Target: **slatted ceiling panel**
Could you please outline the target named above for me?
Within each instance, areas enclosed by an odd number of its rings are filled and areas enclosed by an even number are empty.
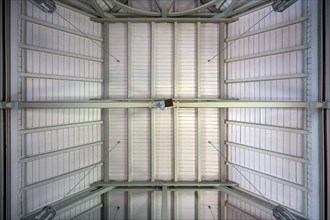
[[[192,181],[196,180],[197,152],[197,140],[196,136],[197,132],[196,127],[197,122],[196,117],[196,109],[179,109],[178,112],[177,124],[178,140],[178,145],[176,151],[177,151],[178,175],[178,180],[188,180]]]
[[[136,181],[142,181],[142,180],[146,181],[150,180],[150,157],[151,159],[150,152],[150,109],[132,109],[132,119],[133,129],[132,138],[133,160],[133,180]]]
[[[244,148],[228,144],[228,160],[232,162],[259,172],[255,174],[247,171],[241,171],[263,194],[272,200],[292,208],[302,213],[306,213],[305,202],[308,195],[303,191],[278,181],[284,180],[302,185],[306,184],[306,164],[292,159],[286,159],[279,156],[273,156],[261,152],[257,152],[249,147],[257,148],[299,157],[306,157],[306,150],[305,135],[294,131],[290,132],[278,130],[275,126],[290,128],[305,129],[305,110],[295,109],[241,109],[228,109],[228,120],[239,121],[267,125],[271,127],[252,127],[248,125],[240,125],[228,124],[228,141],[245,145]],[[226,63],[227,79],[244,79],[274,76],[284,76],[288,74],[299,74],[306,73],[304,57],[304,51],[295,51],[281,54]],[[280,80],[269,80],[250,82],[228,83],[228,96],[244,100],[300,101],[305,101],[305,78],[300,78]],[[303,23],[298,23],[289,26],[247,37],[232,44],[228,49],[227,58],[237,57],[297,46],[304,45],[303,34]],[[296,19],[301,17],[302,6],[300,2],[284,13],[272,13],[251,30],[256,30]],[[228,37],[239,36],[271,10],[269,7],[241,18],[238,22],[228,25]],[[238,182],[240,186],[254,193],[259,194],[234,168],[229,166],[228,169],[229,179]],[[277,181],[260,175],[266,174],[278,177]]]
[[[128,133],[127,122],[127,109],[110,109],[110,132],[109,130],[110,145],[111,149],[116,145],[118,141],[121,141],[119,145],[111,151],[110,156],[110,180],[127,180],[127,149],[128,141],[127,137]]]
[[[178,33],[177,34],[177,70],[176,74],[177,84],[177,88],[178,88],[176,96],[183,98],[192,98],[196,97],[196,24],[192,23],[178,23],[177,26]]]
[[[149,97],[150,93],[150,74],[151,74],[150,70],[151,64],[150,65],[151,45],[151,25],[147,23],[133,23],[132,26],[132,98],[145,98]]]
[[[109,63],[110,67],[110,71],[109,84],[110,88],[109,90],[111,98],[127,98],[127,83],[128,83],[127,79],[128,75],[127,66],[127,24],[119,23],[110,23],[109,26],[109,39],[110,47],[109,51],[115,58],[121,60],[118,62],[114,58],[110,57],[110,61]]]
[[[173,156],[173,119],[172,121],[173,115],[173,111],[169,110],[156,110],[155,113],[155,153],[155,179],[160,180],[173,180],[174,176],[173,175],[173,163],[174,165]]]
[[[142,220],[149,219],[149,209],[150,205],[149,200],[149,193],[147,192],[133,192],[135,193],[131,193],[132,197],[131,202],[132,200],[132,215],[133,219],[140,219]]]
[[[109,210],[110,214],[110,219],[124,219],[123,220],[127,219],[127,194],[126,192],[118,191],[110,191],[110,206]],[[117,211],[117,207],[121,207],[120,208],[118,211],[118,214]],[[116,216],[116,218],[114,217]]]
[[[155,97],[160,98],[173,98],[173,67],[174,69],[173,62],[173,43],[174,45],[173,38],[173,24],[167,23],[157,23],[155,26],[156,30],[155,31],[155,46],[154,51],[155,55],[154,59],[155,65],[154,69],[155,85]]]
[[[201,175],[202,180],[219,180],[219,159],[220,155],[218,153],[207,141],[211,141],[216,147],[219,147],[219,113],[217,109],[199,109],[200,112],[201,130]]]
[[[177,215],[177,219],[183,219],[181,220],[188,219],[195,219],[195,192],[177,192]]]
[[[208,23],[202,23],[200,31],[201,36],[200,47],[201,76],[200,83],[201,97],[214,98],[218,97],[219,82],[218,75],[218,64],[215,60],[212,62],[208,62],[210,56],[218,54],[218,24]]]
[[[200,198],[201,208],[200,206],[201,219],[213,219],[212,213],[208,207],[210,205],[215,219],[220,219],[219,212],[218,214],[219,208],[219,193],[215,191],[201,191],[203,192],[199,192]]]

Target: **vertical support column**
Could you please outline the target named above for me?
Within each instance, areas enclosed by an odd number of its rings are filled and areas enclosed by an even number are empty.
[[[154,53],[155,47],[155,27],[156,25],[153,21],[151,24],[151,42],[150,67],[150,98],[154,98],[155,94],[155,51]],[[155,169],[154,171],[155,163],[155,113],[155,109],[151,108],[150,111],[151,111],[150,130],[150,138],[151,144],[150,142],[151,154],[150,162],[151,178],[151,182],[155,182]],[[151,219],[155,219],[155,209],[154,204],[155,194],[153,190],[151,193],[150,191],[150,208],[151,206],[150,215]]]
[[[162,203],[161,218],[162,220],[166,220],[170,219],[168,217],[168,193],[167,186],[163,186],[162,189]]]
[[[177,169],[178,165],[177,158],[177,149],[178,145],[177,130],[178,112],[178,108],[174,108],[173,113],[173,131],[174,139],[173,137],[174,155],[174,181],[178,181],[178,174]],[[178,29],[178,23],[174,21],[174,37],[173,50],[174,56],[173,65],[173,75],[174,73],[173,79],[173,83],[174,89],[173,94],[174,98],[177,98],[177,51],[178,43],[177,39]],[[174,198],[173,207],[174,215],[174,219],[178,218],[177,217],[177,191],[174,191],[173,194]]]
[[[22,101],[28,100],[27,99],[27,94],[26,90],[27,86],[27,78],[25,77],[21,77],[22,89],[21,87],[22,98],[21,96]],[[27,70],[27,64],[26,66],[27,60],[27,50],[21,50],[22,60],[21,72],[26,72]],[[22,197],[21,195],[22,203],[22,215],[28,214],[27,213],[27,197],[26,192],[22,192]],[[21,138],[21,157],[25,157],[26,155],[26,135],[22,133]],[[27,169],[26,168],[26,163],[22,163],[21,166],[22,183],[24,187],[27,184],[26,179],[27,181],[26,173]],[[21,19],[22,24],[21,37],[21,41],[22,43],[26,43],[26,24],[27,22],[25,20]],[[25,108],[21,110],[22,117],[22,121],[21,123],[22,129],[26,128],[26,119],[27,117]],[[21,11],[22,15],[26,15],[26,1],[22,1],[21,4]]]
[[[103,181],[108,182],[110,178],[110,160],[109,156],[110,144],[109,136],[110,130],[110,109],[102,109],[103,127],[103,152],[104,156],[103,169]],[[109,23],[105,22],[107,23],[103,23],[103,44],[105,49],[103,51],[104,66],[103,69],[103,98],[109,98],[109,76],[110,72],[109,61],[110,56],[107,52],[109,49]],[[102,219],[110,219],[110,214],[109,210],[110,206],[110,191],[102,195],[103,204],[102,211]]]
[[[127,42],[127,70],[128,76],[127,74],[128,85],[127,89],[128,88],[127,92],[128,98],[132,98],[132,24],[129,22],[127,25],[127,29],[128,33]],[[132,158],[133,154],[132,147],[132,109],[128,109],[128,135],[128,142],[127,140],[128,146],[127,150],[128,162],[128,167],[127,174],[128,182],[132,182],[132,167],[133,169],[132,162]],[[132,198],[131,200],[132,195],[131,192],[127,192],[128,214],[128,219],[132,219]]]
[[[4,109],[0,109],[0,161],[0,212],[0,217],[1,219],[5,219],[5,213],[4,209],[5,199],[5,184],[4,179],[5,181],[5,168],[4,155],[5,151],[4,149],[5,145],[4,140],[4,123],[3,125],[4,119],[4,114],[5,110]],[[0,74],[0,96],[1,102],[5,100],[5,98],[3,92],[3,85],[4,79],[2,74]],[[1,32],[0,37],[0,45],[3,45],[3,40],[4,42],[3,35],[3,24],[4,23],[0,22],[0,28]],[[1,50],[0,59],[0,67],[2,71],[3,69],[5,64],[3,62],[3,54]],[[3,15],[3,10],[0,10],[0,17],[3,18],[4,14]],[[5,7],[4,6],[4,4],[3,0],[0,4],[1,8]]]
[[[199,22],[197,23],[196,24],[196,82],[197,94],[197,98],[201,98],[201,90],[200,86],[201,82],[201,61],[200,63],[201,55],[200,47],[201,37],[200,33],[201,23]],[[196,109],[197,113],[197,181],[201,183],[201,109]],[[201,194],[198,190],[196,193],[195,191],[195,218],[197,219],[201,219],[201,215],[200,211],[201,209],[201,205],[200,200]]]
[[[220,22],[219,27],[219,51],[224,51],[219,54],[219,65],[218,63],[219,69],[219,92],[220,98],[225,98],[226,93],[225,92],[225,82],[224,61],[224,56],[225,50],[224,52],[225,44],[224,46],[225,40],[225,24]],[[225,122],[227,114],[227,109],[220,109],[220,124],[219,122],[220,130],[220,150],[221,154],[226,156],[226,147],[225,143],[226,135],[226,127]],[[227,172],[225,161],[225,159],[220,155],[219,154],[220,168],[220,181],[224,181],[226,180]],[[221,192],[220,193],[220,219],[224,219],[226,218],[225,211],[225,193]]]

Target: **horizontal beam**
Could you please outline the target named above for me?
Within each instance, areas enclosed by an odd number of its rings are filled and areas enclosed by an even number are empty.
[[[83,10],[75,6],[68,4],[67,0],[66,2],[64,2],[59,0],[55,0],[56,5],[58,5],[66,8],[79,13],[84,15],[88,17],[97,17],[97,15],[95,11],[90,9],[88,13],[86,10]]]
[[[303,163],[308,163],[308,160],[304,158],[287,154],[277,152],[261,148],[259,148],[242,144],[226,141],[226,145],[243,149],[250,151],[266,154],[265,155],[273,156],[289,160],[291,160]]]
[[[217,100],[219,101],[212,100],[210,101],[206,100],[202,100],[197,102],[188,100],[186,101],[183,100],[179,102],[174,100],[173,107],[176,108],[323,108],[325,103],[319,102],[313,102],[279,101],[248,101],[226,100]],[[133,100],[129,101],[107,100],[102,101],[100,100],[91,100],[89,101],[42,101],[20,102],[13,102],[17,108],[36,108],[40,109],[51,108],[55,109],[59,108],[63,109],[64,108],[158,108],[157,105],[158,102],[148,101]]]
[[[197,192],[214,191],[218,192],[222,186],[218,187],[184,187],[181,186],[177,187],[168,187],[168,191],[172,191],[174,192],[179,191],[183,192],[181,191],[193,192],[193,191]],[[162,191],[162,188],[157,186],[153,186],[155,187],[117,187],[112,190],[112,191],[127,192],[147,192]],[[235,186],[230,186],[233,187]]]
[[[86,60],[97,62],[103,62],[103,59],[99,58],[82,55],[71,53],[63,51],[56,50],[40,47],[24,44],[19,44],[19,47],[23,49],[31,50],[39,52],[47,53],[56,55],[69,57]]]
[[[302,78],[306,78],[309,76],[306,74],[287,74],[285,75],[275,75],[271,76],[255,77],[248,78],[232,79],[225,80],[225,83],[229,84],[230,83],[243,83],[250,82],[267,81],[280,80],[295,79]]]
[[[207,3],[191,9],[183,11],[176,12],[172,12],[168,14],[169,17],[182,16],[183,16],[195,13],[199,11],[207,8],[216,4],[217,0],[212,0]]]
[[[140,15],[131,13],[119,12],[117,13],[108,13],[111,15],[115,16],[117,18],[145,18],[145,16]],[[184,16],[186,18],[210,18],[217,14],[217,13],[204,12],[200,12],[200,13],[189,14]]]
[[[54,207],[56,211],[56,216],[58,216],[73,208],[91,200],[99,196],[112,190],[114,188],[112,187],[103,187],[99,188],[91,187],[89,188],[81,191],[65,198],[57,201],[47,205],[50,205]],[[27,220],[32,219],[33,216],[43,208],[43,207],[40,208],[22,217],[22,220]],[[98,205],[89,210],[89,211],[94,208],[98,207]],[[75,218],[78,216],[74,217]]]
[[[223,101],[205,102],[186,102],[174,103],[174,107],[183,108],[321,108],[323,107],[323,103],[300,102],[288,101],[229,101],[221,100]]]
[[[95,206],[94,206],[91,208],[90,208],[87,210],[77,215],[70,219],[73,220],[77,220],[84,219],[82,218],[89,214],[103,207],[103,204],[99,204]]]
[[[32,78],[47,79],[59,80],[76,81],[84,82],[99,83],[103,83],[103,79],[92,78],[82,77],[69,76],[59,75],[46,74],[38,73],[25,73],[19,72],[21,73],[18,73],[20,77]]]
[[[257,128],[262,129],[278,131],[287,132],[291,133],[304,134],[304,135],[308,134],[307,130],[296,128],[286,127],[271,125],[262,124],[245,122],[239,121],[235,121],[227,120],[226,123],[228,125],[235,125],[240,126]]]
[[[246,171],[246,172],[254,174],[279,183],[289,186],[298,190],[305,191],[307,191],[307,187],[303,185],[293,182],[277,177],[263,172],[259,171],[246,167],[239,165],[228,161],[227,160],[226,165],[234,167],[241,171]]]
[[[31,128],[22,130],[19,131],[19,134],[25,134],[32,133],[49,131],[56,130],[72,128],[87,126],[99,125],[103,124],[103,121],[88,121],[90,122],[85,122],[66,124],[58,125],[42,127]]]
[[[23,158],[19,160],[19,162],[24,163],[30,162],[39,159],[41,159],[49,157],[66,153],[71,152],[77,150],[81,150],[90,147],[101,145],[103,144],[103,141],[98,141],[100,142],[96,142],[82,145],[70,147],[63,149],[58,150],[45,153],[41,154],[39,154]]]
[[[263,28],[257,30],[251,31],[243,35],[239,35],[226,38],[225,40],[226,42],[235,41],[239,39],[242,39],[251,36],[263,33],[274,30],[286,27],[292,25],[308,20],[308,17],[303,17],[285,22],[279,24],[273,25]]]
[[[270,204],[266,201],[257,197],[256,197],[251,194],[245,192],[237,188],[222,187],[221,191],[226,193],[231,196],[235,197],[235,198],[248,204],[253,206],[253,207],[257,208],[266,213],[272,215],[272,212],[273,208],[277,205],[273,204]]]
[[[161,13],[157,12],[146,11],[144,10],[139,9],[132,7],[131,7],[120,2],[116,0],[105,0],[107,1],[111,4],[117,6],[122,9],[135,14],[138,14],[146,16],[161,16]]]
[[[26,186],[22,187],[20,191],[23,192],[30,190],[34,188],[49,184],[54,182],[74,175],[80,173],[102,166],[104,164],[101,162],[99,162],[79,169],[62,174],[57,176],[40,181],[30,184]]]
[[[225,62],[229,63],[230,62],[235,62],[244,60],[257,58],[261,57],[268,56],[276,55],[286,53],[303,50],[307,49],[310,47],[307,45],[301,45],[299,46],[286,48],[274,50],[264,52],[253,54],[248,55],[244,56],[235,57],[226,59]]]
[[[278,205],[278,204],[273,201],[269,200],[267,201],[261,196],[254,195],[254,194],[247,191],[246,190],[239,187],[234,188],[228,187],[223,187],[222,186],[221,191],[226,193],[231,196],[235,197],[235,198],[260,210],[272,216],[273,216],[273,208]],[[290,212],[297,218],[295,219],[308,219],[303,214],[291,209],[287,207]]]
[[[85,33],[80,32],[66,27],[64,27],[47,22],[24,15],[20,15],[20,18],[28,22],[40,25],[46,27],[61,31],[71,34],[78,35],[76,36],[86,37],[86,35],[88,39],[97,41],[101,42],[104,40],[100,37],[99,37]]]
[[[135,18],[91,18],[92,21],[99,22],[121,23],[123,23],[129,22],[136,23],[154,22],[158,23],[162,22],[166,22],[173,23],[171,22],[188,23],[195,23],[199,22],[204,23],[219,23],[223,22],[228,23],[233,22],[238,20],[239,19],[227,18],[201,18],[195,17],[197,18],[183,17],[185,18],[177,17],[168,17],[164,18],[160,17],[140,18],[139,17]]]
[[[166,181],[157,181],[153,182],[141,181],[134,181],[130,182],[124,181],[111,181],[109,182],[98,182],[91,185],[94,186],[98,186],[96,187],[105,186],[126,187],[164,187],[162,186],[171,187],[213,187],[230,186],[234,187],[237,186],[237,183],[230,181],[221,182],[217,181],[206,181],[202,182],[188,181],[180,181],[176,182]]]
[[[245,216],[249,219],[255,219],[255,220],[259,219],[259,218],[238,207],[228,202],[227,203],[226,201],[225,206],[228,207],[236,212],[237,212],[244,215]]]

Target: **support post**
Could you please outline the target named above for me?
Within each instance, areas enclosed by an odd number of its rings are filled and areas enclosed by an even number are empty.
[[[151,24],[151,52],[150,56],[151,60],[150,83],[150,98],[154,98],[155,94],[155,33],[156,25],[153,21]],[[155,182],[155,169],[154,171],[155,163],[155,109],[151,108],[150,111],[151,116],[150,125],[150,137],[151,144],[150,142],[151,154],[150,162],[151,178],[151,182]],[[155,219],[155,194],[153,190],[151,193],[150,191],[150,217],[151,219]]]
[[[127,153],[128,158],[127,163],[127,170],[128,168],[127,174],[128,182],[132,182],[133,172],[133,158],[132,141],[133,117],[132,119],[133,110],[128,108],[127,113],[128,114],[127,121],[128,125],[127,144],[128,144]],[[132,98],[132,23],[129,22],[127,25],[127,31],[128,35],[127,40],[127,78],[128,82],[127,93],[128,98]],[[129,220],[133,219],[132,218],[132,194],[131,192],[127,192],[127,216]]]
[[[225,98],[226,94],[225,89],[225,82],[224,61],[224,52],[225,44],[224,46],[225,38],[225,31],[224,29],[225,27],[223,23],[219,23],[219,51],[222,51],[219,55],[219,86],[220,98]],[[227,109],[220,109],[220,119],[219,123],[220,129],[220,141],[219,139],[220,147],[220,153],[226,156],[226,147],[225,143],[226,137],[226,126],[225,122],[226,122]],[[221,157],[223,156],[219,155],[220,167],[220,181],[222,181],[226,180],[227,174],[226,164],[225,163],[226,159],[225,159]],[[225,200],[226,198],[224,193],[220,192],[220,219],[224,219],[226,218],[225,211]]]
[[[168,216],[168,193],[167,186],[163,186],[162,189],[162,208],[161,215],[162,215],[161,219],[163,220],[167,220],[169,219]]]
[[[178,42],[177,38],[178,32],[178,23],[174,21],[173,28],[173,32],[174,37],[173,42],[173,58],[174,56],[173,65],[173,93],[173,97],[176,98],[177,96],[177,81],[178,83],[177,76],[177,54]],[[174,155],[174,181],[178,181],[177,166],[177,148],[178,146],[177,129],[178,109],[176,107],[173,111],[173,143],[174,151],[173,149]],[[173,218],[177,220],[177,208],[178,194],[177,192],[173,192],[174,201],[173,204],[173,211],[174,215]]]
[[[201,60],[201,29],[201,23],[199,22],[197,23],[196,24],[196,82],[197,94],[197,98],[201,98]],[[201,109],[196,109],[197,113],[197,181],[201,183],[201,129]],[[201,219],[201,194],[199,191],[195,192],[195,218],[197,219]]]
[[[103,152],[104,156],[103,171],[103,181],[107,182],[110,178],[110,160],[109,156],[110,144],[109,136],[110,132],[110,109],[102,109],[103,129]],[[109,59],[110,58],[109,53],[105,52],[109,50],[109,23],[103,23],[103,30],[104,46],[105,50],[103,50],[103,58],[104,62],[103,73],[103,98],[109,98],[109,77],[110,72]],[[102,219],[110,219],[110,214],[109,210],[110,204],[110,191],[102,195],[103,204],[102,209]]]

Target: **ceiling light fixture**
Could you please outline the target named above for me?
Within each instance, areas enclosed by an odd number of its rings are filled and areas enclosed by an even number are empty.
[[[56,5],[54,1],[52,0],[29,0],[30,2],[43,11],[47,13],[53,13],[56,9]]]
[[[274,0],[273,4],[272,2],[272,7],[275,12],[282,12],[288,8],[296,2],[298,1],[296,0]]]

